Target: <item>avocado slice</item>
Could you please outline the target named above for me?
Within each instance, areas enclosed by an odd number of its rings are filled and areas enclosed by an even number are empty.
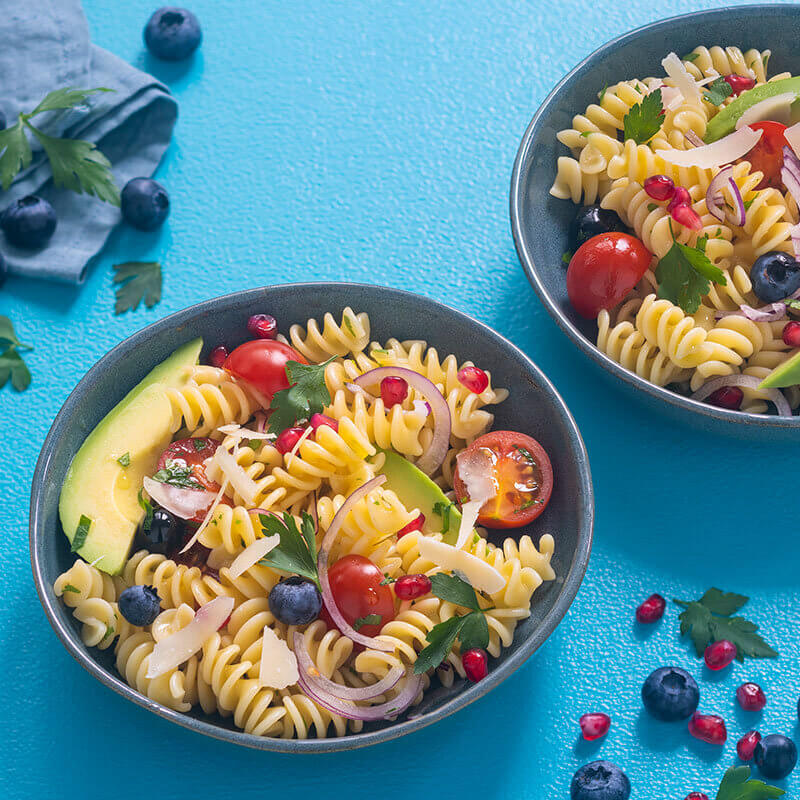
[[[403,457],[391,451],[383,451],[385,458],[380,474],[387,475],[386,487],[394,491],[404,505],[410,509],[417,508],[426,517],[426,526],[433,530],[440,531],[444,520],[442,514],[433,507],[440,503],[445,507],[450,506],[448,518],[449,526],[443,537],[444,541],[449,544],[456,544],[462,515],[434,482],[414,465]]]
[[[783,388],[800,384],[800,353],[798,353],[774,369],[759,385],[759,389]]]
[[[91,521],[88,534],[77,552],[87,562],[96,562],[97,568],[112,575],[120,572],[126,562],[135,533],[144,515],[137,498],[144,476],[152,474],[160,455],[169,443],[173,433],[173,411],[166,393],[167,388],[177,388],[187,381],[202,349],[202,339],[195,339],[180,348],[154,369],[121,400],[90,433],[73,459],[61,490],[59,509],[62,526],[67,538],[72,542],[81,517],[86,515]],[[117,461],[127,453],[131,460],[126,468]]]
[[[705,143],[710,144],[734,132],[737,121],[745,111],[758,103],[771,97],[790,92],[800,97],[800,76],[797,76],[766,83],[744,92],[709,121],[704,139]]]

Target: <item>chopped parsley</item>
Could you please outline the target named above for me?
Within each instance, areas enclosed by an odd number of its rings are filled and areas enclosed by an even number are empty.
[[[307,365],[294,361],[288,361],[285,368],[290,387],[275,393],[270,406],[271,413],[269,417],[269,432],[277,434],[301,420],[308,419],[315,413],[320,413],[331,401],[330,394],[325,382],[325,367],[335,359],[335,356],[319,365]]]
[[[123,467],[128,467],[131,462],[130,452],[126,452],[126,453],[119,457],[116,461]]]
[[[539,498],[531,498],[523,503],[517,508],[515,509],[515,513],[519,513],[535,505],[539,505],[543,501]]]
[[[704,99],[715,106],[719,106],[731,95],[733,90],[731,85],[721,77],[720,77],[707,86],[707,91],[703,92]]]
[[[688,61],[692,62],[696,61],[699,57],[699,53],[691,52],[682,57],[682,61]]]
[[[356,336],[356,332],[352,323],[352,322],[346,314],[343,318],[343,323],[344,325],[352,336]]]
[[[570,251],[565,251],[562,255],[561,259],[563,263],[568,265],[573,257],[573,253]]]
[[[625,116],[623,120],[623,129],[625,141],[631,139],[637,144],[645,144],[661,129],[663,108],[661,89],[659,88],[644,96],[641,102],[633,106]]]
[[[652,203],[648,203],[647,208],[649,212],[655,211],[655,210],[660,207],[655,203],[650,202]]]
[[[757,198],[759,193],[755,193],[753,197],[748,200],[744,201],[743,205],[746,211],[749,210],[753,203]]]
[[[591,135],[592,131],[584,131],[579,135],[583,138],[587,138]]]
[[[381,581],[379,585],[384,586],[384,585],[388,585],[393,583],[397,580],[396,579],[389,576],[388,573],[384,573],[384,577]]]
[[[353,624],[353,628],[358,631],[365,625],[380,625],[382,621],[382,615],[378,614],[370,614],[363,617],[358,617]]]
[[[205,439],[201,438],[193,438],[192,440],[195,451],[201,451],[207,449],[207,443]]]
[[[153,480],[176,487],[200,490],[204,488],[200,483],[193,479],[193,472],[192,467],[181,461],[175,460],[167,460],[165,466],[153,475]]]
[[[528,449],[522,446],[514,445],[514,449],[520,452],[530,464],[535,465],[536,461],[534,457]]]
[[[450,519],[451,509],[455,508],[455,504],[451,502],[444,503],[446,502],[439,501],[434,504],[433,511],[442,518],[442,526],[441,533],[446,534],[450,528]]]
[[[71,584],[66,584],[63,588],[63,592],[77,593],[80,594],[80,590],[73,585]]]
[[[602,105],[605,95],[608,89],[608,85],[605,85],[604,87],[598,95],[599,103]]]
[[[89,533],[92,521],[88,516],[82,514],[79,519],[79,523],[76,529],[71,545],[71,552],[78,552],[84,544]]]
[[[147,498],[143,497],[143,489],[140,489],[138,495],[138,502],[145,513],[145,517],[143,523],[143,529],[145,533],[149,533],[151,529],[154,511],[152,505]]]

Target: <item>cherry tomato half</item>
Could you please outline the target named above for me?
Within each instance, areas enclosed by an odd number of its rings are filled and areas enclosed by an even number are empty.
[[[788,145],[784,135],[787,126],[775,121],[764,121],[749,125],[750,129],[763,131],[761,138],[742,160],[749,162],[754,170],[762,172],[764,177],[755,189],[759,190],[770,187],[781,190],[783,185],[780,173],[783,165],[783,147]]]
[[[296,361],[302,364],[308,364],[307,360],[289,345],[275,340],[257,339],[245,343],[236,348],[225,361],[222,367],[233,375],[246,381],[270,399],[277,392],[289,387],[285,364],[289,361]]]
[[[592,237],[579,247],[571,259],[567,273],[567,289],[570,302],[578,313],[587,318],[596,318],[602,309],[609,309],[621,302],[640,280],[651,263],[652,256],[640,240],[626,233],[610,232]]]
[[[219,442],[213,439],[204,437],[196,437],[174,441],[164,450],[159,459],[157,466],[158,470],[164,469],[168,462],[176,462],[191,468],[191,478],[207,490],[216,493],[220,490],[220,485],[207,477],[205,469],[205,460],[212,457],[219,446]],[[199,512],[192,520],[200,523],[204,520],[206,512]],[[229,504],[228,498],[222,497],[221,502]]]
[[[553,485],[553,472],[551,462],[545,450],[535,439],[519,432],[509,431],[492,431],[476,439],[467,450],[481,449],[487,452],[493,465],[493,480],[498,489],[497,494],[482,507],[478,520],[480,525],[490,528],[515,528],[528,524],[542,514],[551,497]],[[455,493],[461,504],[468,499],[467,490],[456,469],[454,480]]]
[[[354,625],[356,621],[374,614],[380,616],[380,622],[376,624],[362,624],[357,630],[366,636],[376,636],[384,624],[394,618],[395,614],[394,598],[391,586],[381,584],[385,576],[372,561],[361,555],[347,555],[337,561],[329,570],[329,579],[332,593],[338,609],[350,625]],[[331,629],[336,627],[324,604],[320,616]]]

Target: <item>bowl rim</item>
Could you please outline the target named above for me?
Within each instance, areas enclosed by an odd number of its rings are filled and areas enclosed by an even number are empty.
[[[518,669],[544,642],[560,623],[575,598],[587,569],[593,537],[594,511],[594,494],[587,451],[578,427],[563,399],[549,380],[522,350],[487,325],[451,307],[423,295],[388,287],[357,283],[320,281],[277,284],[235,292],[200,302],[153,322],[120,342],[104,355],[88,370],[68,396],[49,429],[38,458],[32,481],[29,530],[29,546],[34,581],[39,599],[52,628],[67,650],[80,665],[104,685],[139,706],[183,727],[217,739],[265,751],[296,753],[312,753],[345,751],[388,741],[428,726],[470,704],[490,691]],[[554,605],[533,634],[485,679],[469,686],[432,711],[379,730],[322,739],[288,740],[258,736],[221,727],[215,723],[170,709],[138,693],[120,677],[102,667],[78,645],[79,635],[61,620],[57,611],[58,601],[45,579],[36,544],[46,542],[49,532],[42,529],[43,490],[51,459],[60,437],[60,430],[79,403],[84,390],[97,375],[128,356],[154,333],[165,328],[178,328],[182,323],[199,315],[230,308],[256,297],[263,297],[264,292],[289,287],[317,291],[343,288],[385,293],[429,307],[435,307],[471,326],[502,347],[510,348],[523,362],[539,387],[548,395],[567,429],[574,453],[581,489],[577,546]]]
[[[800,416],[789,417],[729,410],[709,405],[655,385],[618,364],[603,352],[575,326],[558,305],[541,279],[531,253],[528,249],[523,222],[523,200],[525,189],[523,182],[523,168],[531,153],[552,104],[567,84],[571,83],[592,65],[620,46],[629,44],[644,33],[667,30],[677,22],[691,18],[701,24],[707,18],[728,17],[733,13],[744,12],[744,16],[792,13],[800,17],[800,6],[779,4],[749,4],[740,6],[729,6],[678,15],[646,24],[612,39],[597,48],[567,73],[546,96],[525,130],[515,158],[511,177],[509,201],[511,231],[519,260],[527,277],[549,314],[572,342],[595,362],[624,383],[674,407],[682,414],[686,412],[726,423],[771,429],[800,429]]]

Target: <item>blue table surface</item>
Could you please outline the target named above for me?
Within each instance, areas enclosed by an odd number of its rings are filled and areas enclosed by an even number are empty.
[[[0,293],[0,309],[37,348],[28,358],[35,381],[25,395],[0,390],[0,416],[5,468],[0,508],[2,599],[0,703],[7,733],[0,752],[4,792],[7,797],[281,797],[290,791],[349,798],[441,796],[567,798],[570,776],[581,763],[603,756],[624,766],[641,800],[681,799],[692,789],[714,795],[724,769],[735,761],[735,741],[749,728],[795,735],[799,686],[797,569],[800,539],[792,534],[796,480],[793,450],[711,434],[650,412],[629,391],[610,382],[568,342],[545,313],[520,269],[508,228],[508,184],[517,144],[538,103],[568,69],[610,37],[666,15],[716,4],[683,0],[664,6],[642,0],[542,3],[499,0],[280,3],[275,0],[191,0],[205,30],[202,50],[189,65],[164,65],[145,56],[140,35],[153,1],[85,0],[94,41],[168,82],[180,101],[181,114],[173,143],[158,175],[172,194],[172,216],[160,233],[142,234],[120,226],[82,288],[11,279]],[[583,432],[593,467],[597,504],[594,552],[583,588],[561,626],[533,658],[493,693],[435,726],[373,749],[326,756],[285,756],[236,748],[175,727],[102,688],[70,658],[48,626],[32,586],[27,539],[29,489],[36,457],[51,420],[74,385],[99,356],[143,325],[203,299],[264,284],[315,279],[367,281],[414,290],[455,306],[490,324],[530,354],[559,388]],[[696,597],[711,584],[752,595],[748,611],[782,653],[778,661],[751,661],[712,675],[678,637],[676,607],[652,631],[639,630],[632,618],[635,605],[654,590],[671,597]],[[648,671],[667,662],[682,665],[699,677],[702,710],[723,714],[730,737],[722,749],[692,740],[681,725],[658,724],[642,713],[638,690]],[[164,298],[156,308],[114,317],[110,265],[138,259],[164,262]],[[613,716],[612,732],[600,743],[579,742],[577,718],[590,710],[605,710]],[[735,687],[746,678],[761,682],[770,700],[762,716],[741,712],[734,699]],[[714,43],[699,29],[697,43]]]

